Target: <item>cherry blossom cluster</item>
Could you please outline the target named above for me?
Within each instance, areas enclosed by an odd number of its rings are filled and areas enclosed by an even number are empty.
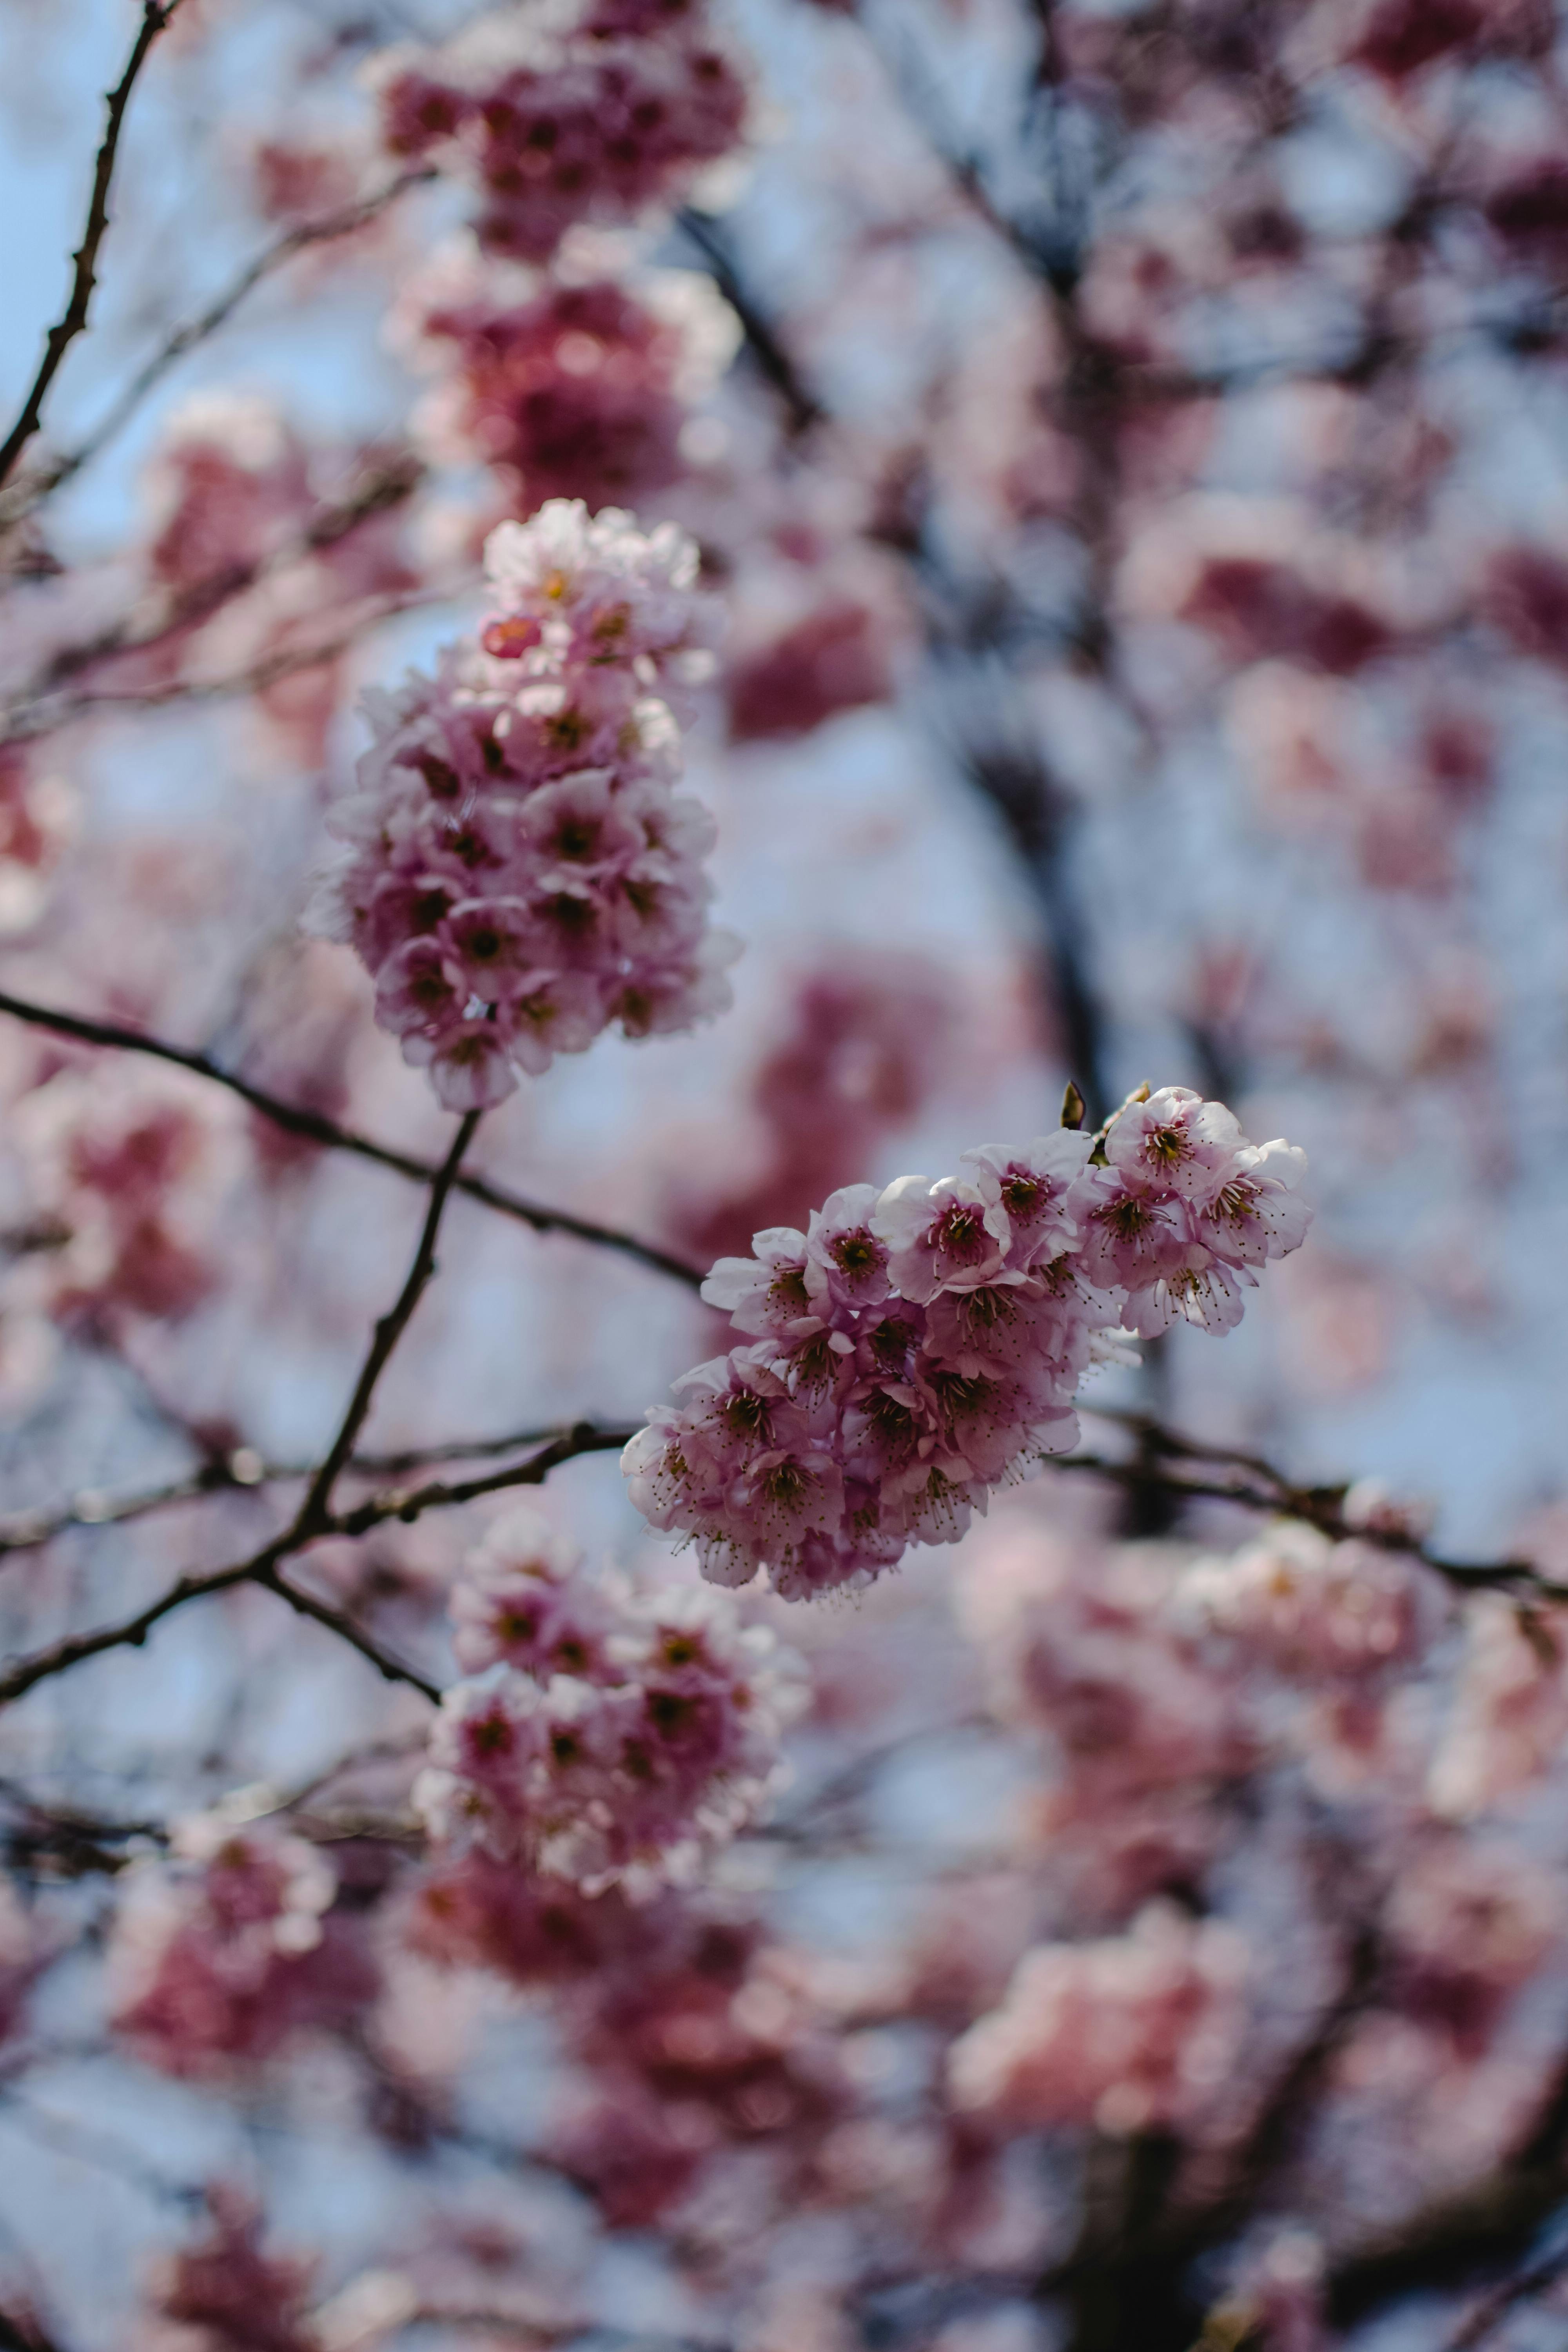
[[[515,1089],[518,1069],[542,1074],[557,1053],[582,1052],[612,1023],[635,1038],[686,1028],[730,1002],[722,970],[735,944],[707,923],[711,887],[701,868],[714,829],[700,803],[676,791],[683,692],[710,668],[705,603],[693,593],[697,549],[670,524],[644,536],[626,513],[556,499],[524,524],[502,524],[487,542],[487,566],[496,607],[478,640],[447,649],[437,669],[368,703],[375,740],[359,764],[358,789],[328,820],[345,845],[306,919],[313,929],[352,942],[376,982],[376,1015],[452,1109],[482,1108]]]
[[[588,1577],[580,1557],[531,1511],[521,1510],[497,1523],[468,1564],[452,1599],[456,1652],[469,1674],[447,1693],[414,1800],[437,1847],[501,1859],[595,1893],[617,1884],[635,1895],[694,1874],[702,1859],[755,1812],[778,1777],[780,1735],[805,1702],[799,1670],[765,1626],[741,1624],[729,1602],[700,1588],[640,1588],[616,1576]]]
[[[747,109],[746,89],[733,60],[715,38],[700,0],[554,0],[554,4],[489,16],[440,53],[397,53],[380,71],[384,136],[390,152],[404,158],[436,154],[469,176],[481,197],[476,232],[487,249],[531,260],[548,258],[572,224],[584,220],[627,221],[678,196],[701,170],[729,153],[742,138]]]
[[[1215,1333],[1236,1326],[1257,1266],[1300,1245],[1310,1214],[1298,1192],[1305,1155],[1281,1140],[1252,1146],[1225,1106],[1170,1087],[1124,1105],[1102,1139],[1065,1129],[1016,1150],[989,1145],[964,1155],[963,1175],[843,1187],[811,1215],[808,1232],[779,1227],[756,1235],[751,1258],[720,1260],[701,1293],[753,1341],[689,1373],[622,1457],[633,1500],[653,1525],[696,1539],[705,1577],[740,1586],[765,1567],[786,1599],[865,1583],[896,1562],[909,1544],[955,1542],[992,1490],[1077,1442],[1073,1400],[1085,1370],[1136,1334],[1153,1337],[1180,1318]]]
[[[174,1831],[169,1860],[135,1865],[115,1920],[109,1958],[113,2029],[146,2058],[168,2073],[193,2074],[267,2057],[300,2027],[342,2025],[375,1995],[377,1975],[347,1919],[327,1917],[337,1890],[334,1873],[315,1847],[266,1822],[238,1823],[220,1811],[187,1818]]]
[[[956,2107],[982,2111],[1023,2128],[1089,2123],[1111,2137],[1190,2125],[1214,2099],[1238,2054],[1247,2022],[1247,1947],[1235,1929],[1216,1920],[1192,1921],[1168,1904],[1152,1904],[1123,1935],[1084,1943],[1037,1946],[1022,1958],[1001,2006],[978,2021],[955,2042],[949,2058],[949,2086]]]
[[[733,315],[692,272],[652,272],[633,290],[609,275],[602,241],[577,240],[549,277],[456,253],[447,257],[401,310],[393,331],[417,363],[440,369],[438,384],[416,412],[416,427],[435,454],[448,461],[481,460],[497,469],[521,512],[562,496],[631,505],[671,485],[683,470],[680,441],[689,399],[705,389],[731,354]]]
[[[225,1197],[245,1167],[244,1113],[234,1097],[178,1069],[122,1059],[89,1070],[62,1070],[26,1097],[16,1114],[15,1130],[36,1197],[59,1223],[58,1244],[26,1258],[12,1281],[12,1294],[58,1318],[114,1319],[127,1314],[177,1319],[189,1314],[208,1296],[223,1270],[217,1234]]]
[[[50,772],[38,772],[20,744],[0,745],[0,937],[24,930],[36,920],[46,901],[47,880],[72,834],[77,810],[76,796],[66,778]]]

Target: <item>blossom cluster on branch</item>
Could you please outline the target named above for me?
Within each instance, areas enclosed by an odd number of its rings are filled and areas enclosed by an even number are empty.
[[[477,1850],[522,1871],[566,1880],[593,1895],[615,1884],[642,1894],[670,1879],[690,1879],[709,1852],[754,1813],[778,1776],[780,1733],[805,1704],[797,1667],[764,1625],[742,1625],[724,1595],[677,1587],[637,1589],[622,1579],[584,1575],[581,1555],[554,1536],[534,1512],[520,1509],[493,1527],[453,1591],[457,1651],[470,1675],[447,1691],[414,1800],[438,1851]]]
[[[475,230],[487,250],[532,260],[547,258],[570,226],[583,220],[625,221],[672,198],[702,169],[735,147],[746,118],[746,90],[734,61],[716,37],[700,0],[553,0],[508,16],[492,12],[443,52],[394,54],[378,68],[384,140],[393,154],[445,158],[474,183],[481,205]]]
[[[711,887],[701,868],[714,832],[703,804],[679,791],[679,718],[688,690],[710,667],[709,614],[694,590],[696,547],[671,525],[646,535],[618,509],[590,518],[581,501],[551,501],[525,525],[505,524],[490,536],[486,557],[495,610],[477,638],[447,651],[439,669],[368,704],[376,740],[360,762],[357,793],[331,811],[331,827],[346,845],[321,887],[310,920],[324,935],[350,940],[376,982],[376,1015],[451,1109],[481,1109],[513,1091],[519,1069],[538,1074],[560,1053],[582,1052],[612,1023],[637,1037],[689,1027],[729,1002],[723,970],[735,943],[707,922]]]
[[[1251,1145],[1226,1108],[1177,1087],[1125,1104],[1102,1139],[1067,1128],[1016,1150],[989,1145],[964,1155],[964,1175],[843,1187],[813,1213],[807,1232],[778,1227],[755,1236],[752,1258],[721,1260],[702,1293],[755,1340],[689,1373],[623,1457],[632,1499],[653,1524],[696,1540],[705,1577],[742,1586],[765,1567],[786,1599],[865,1584],[896,1563],[910,1542],[955,1542],[993,1488],[1078,1441],[1073,1400],[1089,1366],[1182,1318],[1215,1333],[1235,1328],[1258,1266],[1299,1246],[1310,1214],[1299,1192],[1305,1155],[1282,1140]]]

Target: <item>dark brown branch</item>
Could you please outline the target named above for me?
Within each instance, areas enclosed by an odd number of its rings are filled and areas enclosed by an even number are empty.
[[[21,1515],[0,1526],[0,1556],[38,1549],[72,1529],[117,1526],[181,1504],[219,1494],[254,1493],[267,1486],[310,1477],[314,1463],[268,1463],[243,1446],[213,1457],[182,1478],[115,1497],[84,1488],[65,1507]],[[440,1463],[484,1459],[544,1444],[563,1433],[549,1427],[471,1441],[457,1440],[386,1454],[356,1454],[345,1466],[345,1475],[371,1477],[394,1477]]]
[[[735,313],[754,366],[783,401],[792,437],[799,437],[827,420],[827,413],[811,391],[800,369],[738,267],[729,238],[714,221],[688,208],[679,215],[679,227],[700,255],[714,285]]]
[[[122,124],[132,92],[148,55],[179,5],[179,0],[143,0],[142,23],[119,84],[106,96],[107,123],[97,155],[83,238],[75,254],[73,279],[67,309],[47,335],[44,355],[17,417],[0,451],[0,486],[9,478],[22,449],[37,430],[46,396],[69,345],[87,325],[99,252],[109,221],[109,197]]]
[[[121,432],[152,390],[179,360],[222,328],[255,288],[301,251],[347,236],[375,219],[408,189],[433,181],[437,175],[432,166],[418,166],[405,171],[374,194],[289,229],[258,254],[204,310],[174,330],[132,379],[99,425],[74,449],[52,460],[36,480],[25,486],[25,495],[6,521],[19,520],[86,467]]]
[[[360,609],[352,624],[318,641],[285,646],[246,669],[209,677],[176,677],[147,688],[90,689],[44,697],[17,707],[5,726],[5,741],[34,741],[101,712],[154,710],[178,704],[198,704],[234,699],[263,693],[287,677],[334,662],[354,648],[368,631],[406,613],[453,601],[468,593],[475,582],[467,579],[441,586],[390,594],[371,600]]]
[[[113,1624],[67,1637],[18,1661],[0,1675],[0,1706],[12,1702],[41,1681],[66,1671],[87,1659],[114,1648],[142,1645],[154,1627],[185,1602],[257,1579],[296,1548],[297,1540],[290,1530],[276,1538],[251,1557],[216,1570],[188,1572],[142,1609]]]
[[[1274,1471],[1264,1477],[1206,1478],[1181,1475],[1152,1466],[1147,1460],[1117,1461],[1093,1453],[1053,1457],[1047,1465],[1055,1471],[1083,1472],[1131,1487],[1145,1487],[1166,1496],[1226,1501],[1267,1516],[1292,1517],[1308,1523],[1335,1540],[1354,1539],[1414,1557],[1449,1581],[1468,1589],[1508,1588],[1558,1601],[1568,1600],[1568,1589],[1548,1579],[1525,1560],[1468,1561],[1436,1553],[1417,1538],[1385,1528],[1360,1526],[1346,1518],[1342,1507],[1343,1487],[1299,1487]]]
[[[65,1638],[16,1662],[0,1676],[0,1706],[86,1659],[122,1646],[140,1646],[159,1622],[189,1601],[249,1582],[272,1591],[297,1611],[342,1634],[350,1622],[274,1573],[285,1559],[320,1538],[337,1535],[354,1537],[392,1520],[412,1522],[430,1509],[454,1507],[492,1491],[541,1483],[552,1469],[578,1455],[621,1449],[636,1432],[626,1428],[606,1429],[584,1423],[558,1437],[528,1462],[480,1478],[457,1483],[435,1482],[417,1488],[395,1487],[342,1513],[326,1516],[307,1532],[296,1521],[249,1557],[215,1570],[189,1572],[137,1612],[110,1625]],[[374,1647],[356,1626],[349,1637],[387,1678],[406,1682],[429,1696],[434,1686]]]
[[[388,1682],[400,1682],[416,1688],[434,1705],[440,1705],[441,1688],[413,1668],[391,1656],[343,1611],[285,1579],[277,1565],[256,1572],[251,1580],[278,1594],[298,1613],[323,1626],[365,1658]]]
[[[429,1202],[411,1266],[395,1305],[378,1321],[356,1385],[333,1443],[312,1480],[296,1521],[296,1534],[308,1538],[327,1517],[336,1479],[349,1458],[369,1412],[379,1381],[435,1271],[437,1238],[450,1192],[482,1114],[476,1109],[462,1117],[448,1152],[431,1186]]]
[[[288,1104],[197,1052],[119,1024],[39,1005],[0,990],[0,1013],[92,1045],[137,1052],[172,1063],[231,1090],[276,1126],[326,1148],[347,1151],[425,1185],[439,1173],[437,1164],[380,1144],[302,1107]],[[705,1278],[702,1273],[670,1254],[616,1230],[523,1199],[482,1176],[463,1174],[455,1188],[541,1233],[559,1232],[626,1255],[695,1289]]]
[[[429,1509],[457,1507],[491,1493],[542,1483],[552,1469],[579,1455],[622,1449],[637,1432],[630,1427],[605,1428],[584,1422],[558,1437],[525,1463],[463,1482],[432,1482],[413,1489],[391,1489],[340,1515],[333,1523],[335,1531],[352,1537],[395,1517],[409,1523]]]

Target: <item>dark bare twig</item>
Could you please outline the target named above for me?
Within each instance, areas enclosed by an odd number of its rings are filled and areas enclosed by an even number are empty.
[[[1144,1486],[1167,1496],[1227,1501],[1267,1516],[1292,1517],[1308,1523],[1335,1540],[1355,1539],[1415,1558],[1446,1580],[1468,1589],[1510,1588],[1560,1601],[1568,1598],[1568,1590],[1542,1576],[1533,1564],[1523,1560],[1476,1561],[1456,1559],[1436,1552],[1417,1538],[1386,1528],[1356,1525],[1343,1516],[1342,1487],[1301,1487],[1271,1471],[1267,1479],[1240,1476],[1231,1480],[1179,1475],[1153,1467],[1145,1460],[1117,1461],[1093,1453],[1054,1457],[1047,1466],[1056,1471],[1083,1472],[1132,1487]]]
[[[16,419],[0,450],[0,486],[7,479],[23,448],[38,429],[44,401],[68,347],[87,325],[99,252],[109,221],[109,197],[121,128],[132,89],[153,46],[174,13],[181,0],[142,0],[142,21],[118,86],[106,95],[107,123],[98,152],[82,242],[75,253],[73,280],[66,310],[47,336],[43,358]]]
[[[431,1509],[457,1507],[484,1496],[519,1486],[541,1484],[552,1469],[579,1455],[622,1449],[637,1432],[631,1428],[603,1428],[584,1422],[556,1438],[528,1462],[463,1482],[434,1482],[411,1489],[391,1489],[337,1517],[334,1531],[352,1537],[395,1517],[409,1523]]]
[[[434,1705],[440,1705],[441,1687],[385,1651],[342,1610],[285,1579],[277,1564],[256,1572],[250,1580],[279,1595],[297,1612],[327,1629],[365,1658],[387,1682],[399,1682],[416,1689]]]
[[[38,1549],[74,1528],[92,1528],[120,1525],[177,1505],[218,1494],[254,1493],[271,1486],[308,1478],[316,1465],[310,1462],[269,1463],[237,1446],[230,1454],[212,1456],[187,1475],[155,1487],[113,1497],[85,1488],[62,1508],[21,1515],[0,1526],[0,1555]],[[564,1433],[548,1427],[471,1441],[457,1440],[386,1454],[355,1454],[345,1466],[345,1475],[391,1478],[441,1463],[483,1459],[542,1445]]]
[[[290,1530],[274,1538],[247,1559],[208,1571],[190,1571],[138,1612],[110,1625],[62,1638],[44,1650],[20,1659],[0,1676],[0,1706],[19,1697],[37,1683],[66,1671],[87,1659],[120,1646],[141,1646],[156,1625],[189,1601],[257,1579],[296,1548],[297,1540]]]
[[[636,1432],[583,1423],[557,1438],[524,1464],[480,1478],[455,1484],[435,1482],[419,1488],[395,1487],[342,1514],[329,1515],[305,1533],[294,1523],[246,1559],[212,1570],[189,1572],[136,1612],[108,1626],[69,1636],[18,1660],[0,1678],[0,1706],[86,1659],[119,1647],[141,1645],[157,1624],[189,1601],[250,1582],[273,1591],[297,1611],[341,1633],[353,1622],[326,1613],[330,1607],[274,1573],[286,1559],[322,1536],[357,1536],[395,1519],[411,1523],[428,1510],[457,1506],[488,1493],[542,1482],[552,1469],[579,1455],[621,1449]],[[404,1681],[429,1696],[433,1687],[420,1675],[370,1644],[370,1637],[354,1626],[353,1642],[387,1679]]]
[[[352,624],[318,641],[284,647],[246,669],[212,677],[173,679],[144,688],[87,690],[40,698],[19,707],[5,727],[5,741],[37,740],[101,711],[156,710],[177,703],[196,704],[234,699],[262,693],[287,677],[330,664],[352,650],[369,630],[406,613],[453,601],[467,594],[474,583],[467,579],[444,585],[382,596],[363,606]]]
[[[756,295],[742,273],[728,236],[715,221],[689,208],[678,215],[678,226],[701,257],[713,283],[738,317],[747,349],[756,368],[779,396],[784,407],[791,436],[798,438],[827,420],[827,413],[810,389],[799,367]]]
[[[251,559],[228,562],[164,596],[148,613],[135,606],[87,638],[58,649],[8,701],[4,717],[4,740],[26,740],[49,730],[79,709],[89,708],[92,697],[64,697],[62,686],[96,664],[121,656],[148,653],[205,622],[266,577],[342,542],[368,520],[405,502],[420,487],[425,468],[410,453],[395,451],[361,471],[342,496],[321,503],[298,530]]]
[[[174,1064],[231,1090],[275,1125],[326,1148],[344,1150],[426,1185],[439,1173],[437,1164],[380,1144],[302,1107],[289,1104],[211,1060],[207,1055],[119,1024],[49,1008],[0,991],[0,1013],[89,1045],[144,1054]],[[455,1188],[541,1233],[560,1232],[626,1255],[695,1289],[705,1276],[668,1252],[611,1228],[523,1200],[483,1176],[462,1174]]]
[[[301,251],[348,235],[376,218],[409,188],[432,182],[437,175],[433,166],[417,166],[404,172],[374,194],[286,231],[257,255],[205,310],[173,331],[128,383],[100,422],[74,449],[51,461],[35,481],[25,486],[25,496],[7,522],[30,512],[95,458],[123,428],[149,394],[179,360],[222,328],[255,288]]]
[[[378,1382],[435,1271],[437,1237],[451,1190],[482,1114],[475,1109],[461,1118],[448,1153],[432,1184],[427,1210],[410,1269],[393,1307],[375,1324],[373,1340],[339,1430],[308,1491],[295,1523],[296,1535],[308,1538],[328,1517],[333,1488],[369,1413]]]

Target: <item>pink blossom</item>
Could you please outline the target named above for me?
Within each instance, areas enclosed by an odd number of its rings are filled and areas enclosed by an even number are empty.
[[[174,2325],[148,2338],[152,2352],[184,2352],[195,2344],[247,2352],[316,2352],[320,2340],[307,2315],[316,2264],[310,2261],[262,2252],[260,2215],[249,2198],[221,2183],[206,2191],[212,2224],[205,2236],[173,2253],[161,2257],[150,2278],[148,2300],[154,2314]]]
[[[114,2029],[166,2072],[190,2074],[265,2059],[298,2029],[339,2023],[374,1996],[375,1975],[348,1921],[328,1918],[337,1882],[318,1850],[265,1822],[237,1826],[219,1813],[194,1817],[179,1825],[169,1864],[143,1864],[132,1870],[116,1918],[109,1955]]]
[[[679,439],[686,414],[678,389],[686,365],[686,340],[678,322],[660,318],[616,282],[601,280],[584,284],[547,284],[526,301],[510,302],[477,285],[426,309],[417,323],[421,341],[453,364],[426,411],[427,428],[444,454],[479,457],[510,477],[523,512],[557,497],[583,497],[592,505],[640,499],[673,482],[680,471]]]
[[[1437,1630],[1441,1608],[1429,1574],[1413,1559],[1352,1539],[1336,1543],[1312,1528],[1292,1521],[1225,1559],[1194,1564],[1181,1580],[1181,1603],[1283,1675],[1313,1682],[1376,1678],[1421,1656]]]
[[[1386,1907],[1384,1923],[1395,1961],[1402,2005],[1416,2015],[1439,2020],[1472,2044],[1485,2032],[1504,1999],[1531,1978],[1562,1931],[1564,1912],[1555,1874],[1549,1866],[1500,1842],[1449,1833],[1426,1842],[1405,1861]]]
[[[383,137],[395,154],[438,153],[474,182],[482,205],[474,226],[486,250],[537,261],[548,257],[574,222],[630,220],[653,204],[674,202],[698,170],[736,146],[747,112],[745,92],[733,63],[715,43],[700,9],[633,8],[624,0],[615,9],[549,10],[512,26],[483,24],[429,58],[398,55],[382,73]]]
[[[368,703],[376,740],[359,765],[359,790],[329,818],[344,846],[310,915],[314,929],[353,943],[376,981],[376,1020],[402,1039],[405,1060],[428,1070],[440,1100],[455,1111],[485,1108],[514,1089],[519,1070],[542,1075],[557,1054],[582,1052],[613,1022],[632,1037],[682,1030],[726,1005],[730,940],[707,923],[710,887],[700,868],[713,833],[701,804],[674,792],[679,730],[656,686],[680,692],[706,658],[691,542],[668,526],[645,539],[626,516],[555,500],[529,522],[493,533],[488,555],[507,631],[522,625],[521,648],[487,630],[479,644],[448,650],[436,674]]]
[[[1453,1710],[1433,1761],[1428,1792],[1435,1811],[1463,1821],[1538,1780],[1560,1761],[1568,1742],[1568,1646],[1561,1616],[1554,1611],[1523,1609],[1500,1594],[1475,1594],[1466,1608],[1466,1647]]]
[[[1127,1103],[1110,1123],[1104,1144],[1107,1161],[1127,1184],[1143,1187],[1162,1194],[1173,1192],[1190,1204],[1200,1207],[1211,1202],[1232,1173],[1247,1144],[1233,1114],[1222,1104],[1206,1101],[1188,1088],[1166,1087],[1142,1100]]]
[[[738,1585],[767,1567],[776,1590],[794,1599],[871,1581],[912,1542],[954,1542],[994,1488],[1077,1442],[1073,1401],[1083,1371],[1126,1341],[1121,1324],[1153,1334],[1178,1314],[1215,1331],[1240,1320],[1247,1255],[1284,1254],[1306,1229],[1293,1192],[1300,1159],[1281,1144],[1255,1151],[1224,1108],[1168,1089],[1122,1146],[1128,1172],[1093,1164],[1095,1138],[1043,1139],[1019,1149],[986,1146],[966,1156],[977,1179],[901,1177],[879,1194],[868,1184],[842,1187],[811,1217],[805,1244],[794,1227],[758,1235],[753,1261],[722,1260],[704,1293],[764,1342],[698,1369],[629,1444],[622,1460],[633,1500],[654,1525],[696,1541],[705,1576]],[[1235,1197],[1221,1217],[1237,1273],[1197,1235],[1197,1211],[1168,1180],[1173,1167],[1206,1202]],[[1019,1203],[1016,1234],[1005,1200]]]
[[[1115,2137],[1154,2128],[1193,2127],[1214,2101],[1237,2055],[1247,2023],[1247,1948],[1235,1930],[1213,1920],[1191,1921],[1165,1905],[1152,1905],[1125,1936],[1081,1945],[1047,1944],[1025,1954],[1000,2007],[968,2029],[949,2054],[949,2083],[955,2106],[981,2112],[1014,2128],[1089,2124]]]
[[[857,1184],[840,1188],[818,1209],[812,1212],[808,1231],[808,1285],[818,1297],[833,1306],[858,1308],[874,1306],[888,1297],[893,1287],[888,1243],[872,1226],[880,1197],[875,1185]]]
[[[557,1672],[592,1681],[610,1677],[607,1642],[616,1616],[602,1589],[581,1573],[581,1552],[555,1534],[537,1513],[520,1507],[497,1522],[467,1560],[449,1603],[456,1654],[466,1673],[474,1675],[500,1661],[545,1683]]]
[[[990,1199],[979,1186],[953,1177],[932,1181],[920,1175],[895,1179],[877,1203],[875,1231],[887,1246],[892,1283],[902,1297],[926,1304],[941,1291],[971,1289],[1001,1276],[1011,1241],[1011,1227],[998,1192]]]
[[[684,1874],[754,1813],[777,1776],[779,1737],[802,1702],[796,1669],[765,1628],[741,1626],[726,1599],[708,1590],[637,1589],[614,1577],[594,1578],[533,1513],[520,1511],[499,1522],[466,1565],[451,1602],[460,1663],[481,1670],[447,1691],[414,1799],[437,1847],[564,1879],[592,1894],[616,1884],[637,1895]]]
[[[792,1228],[781,1227],[754,1235],[752,1255],[746,1258],[721,1258],[715,1262],[700,1290],[705,1302],[729,1314],[736,1328],[758,1337],[769,1335],[797,1341],[825,1328],[821,1316],[815,1309],[808,1275],[807,1236]]]
[[[221,1276],[221,1216],[247,1165],[244,1115],[235,1098],[184,1071],[121,1058],[87,1071],[62,1070],[21,1102],[13,1126],[33,1185],[68,1231],[64,1245],[31,1259],[16,1276],[16,1291],[56,1316],[114,1318],[126,1314],[177,1320],[190,1315],[208,1296]]]
[[[1088,1201],[1082,1180],[1095,1142],[1092,1136],[1064,1129],[1036,1139],[1019,1151],[992,1144],[961,1154],[961,1164],[975,1171],[973,1181],[983,1199],[1002,1208],[1008,1221],[1008,1269],[1027,1272],[1060,1254],[1078,1236],[1077,1208]]]

